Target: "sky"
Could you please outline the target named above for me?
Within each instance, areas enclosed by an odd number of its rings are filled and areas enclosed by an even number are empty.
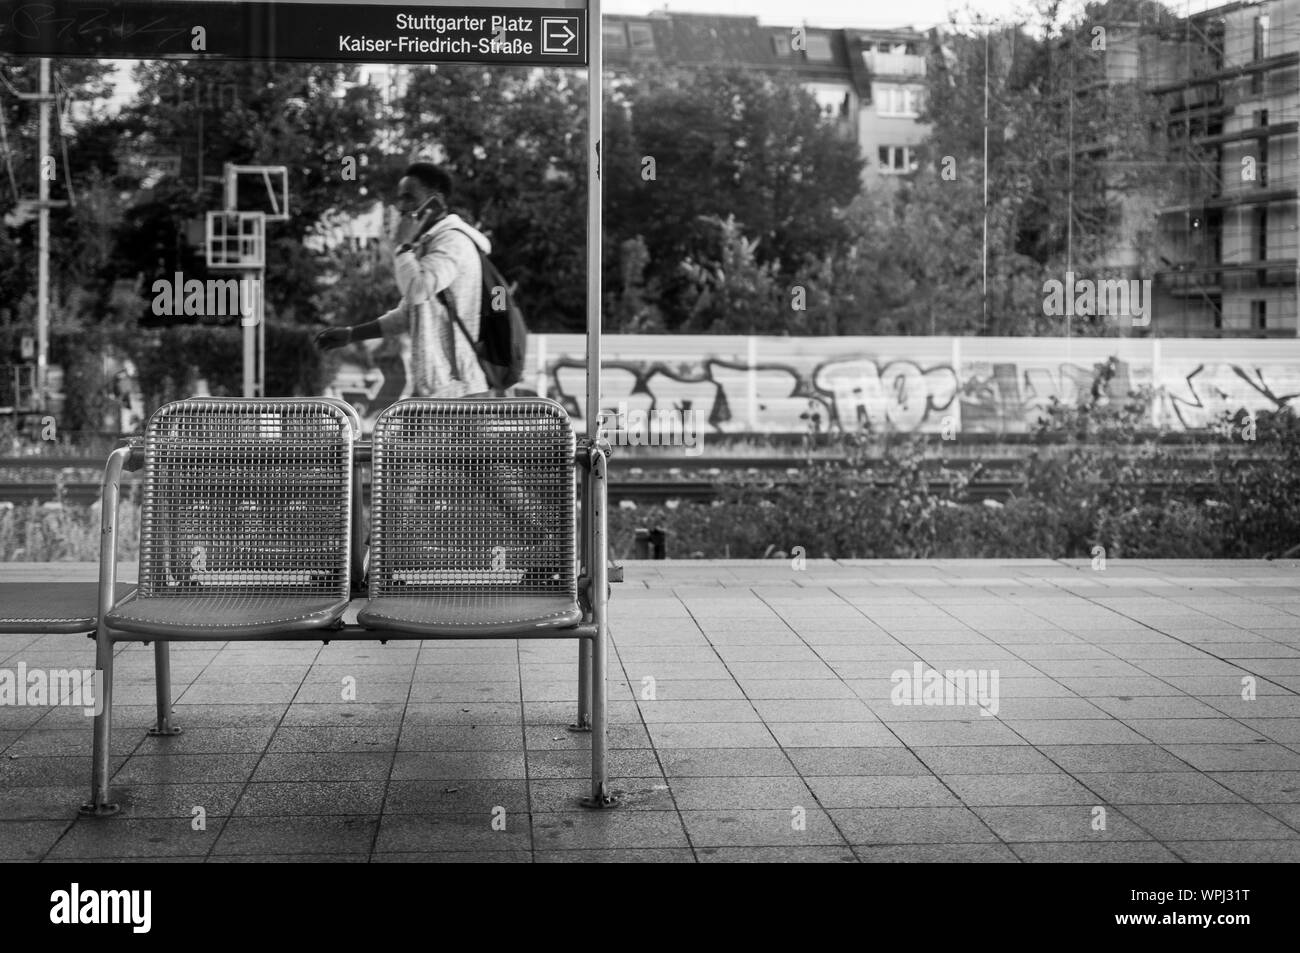
[[[1023,21],[1036,19],[1033,4],[1027,0],[602,0],[602,12],[643,16],[654,10],[667,8],[671,12],[756,16],[763,25],[788,25],[806,21],[809,26],[876,28],[911,26],[923,29],[947,22],[950,10],[958,12],[962,21],[974,21],[978,18]],[[1226,0],[1164,0],[1166,6],[1181,14],[1193,12],[1223,4]],[[1082,9],[1082,0],[1066,0],[1063,6],[1067,15]]]

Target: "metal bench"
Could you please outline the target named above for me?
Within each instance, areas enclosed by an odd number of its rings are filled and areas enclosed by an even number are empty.
[[[96,630],[99,594],[98,584],[94,582],[40,582],[0,582],[0,634],[92,634]],[[135,589],[131,584],[117,584],[114,602],[121,602]]]
[[[192,399],[167,404],[150,419],[143,442],[111,454],[104,478],[97,667],[103,671],[104,708],[95,721],[91,799],[81,810],[92,815],[116,814],[109,787],[113,644],[154,641],[158,718],[152,734],[172,735],[168,642],[184,640],[555,638],[579,640],[578,724],[592,733],[592,784],[587,806],[613,806],[606,771],[606,448],[584,439],[579,446],[563,408],[548,399],[402,400],[380,415],[371,445],[358,441],[359,423],[347,405],[329,399]],[[139,586],[133,595],[115,607],[107,597],[115,588],[118,486],[124,469],[144,467]],[[366,552],[358,469],[374,462],[369,559]],[[582,533],[575,526],[575,465],[583,477]],[[353,589],[366,573],[365,596]]]

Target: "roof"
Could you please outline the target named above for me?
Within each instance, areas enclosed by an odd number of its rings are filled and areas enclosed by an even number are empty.
[[[847,34],[867,32],[806,27],[809,48],[825,44],[830,55],[824,61],[809,57],[809,52],[790,49],[793,27],[761,26],[756,17],[744,17],[658,12],[652,16],[605,15],[605,31],[633,28],[637,35],[652,34],[654,46],[642,45],[634,35],[626,47],[605,42],[604,53],[607,64],[615,67],[636,62],[658,62],[668,66],[734,66],[777,71],[792,71],[804,80],[838,82],[854,86],[862,97],[870,97],[869,80],[861,56],[861,41]]]

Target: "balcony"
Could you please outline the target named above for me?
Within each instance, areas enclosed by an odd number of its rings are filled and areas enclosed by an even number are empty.
[[[865,64],[873,77],[924,77],[926,73],[926,61],[924,56],[900,53],[883,53],[879,51],[865,51],[861,54]]]

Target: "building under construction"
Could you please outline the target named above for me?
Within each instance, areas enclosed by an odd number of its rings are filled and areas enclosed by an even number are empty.
[[[1271,0],[1259,3],[1233,3],[1186,16],[1173,26],[1147,31],[1140,44],[1143,80],[1165,109],[1171,196],[1155,208],[1155,332],[1163,336],[1297,336],[1300,332],[1300,276],[1297,237],[1300,154],[1297,149],[1300,98],[1300,0]]]

